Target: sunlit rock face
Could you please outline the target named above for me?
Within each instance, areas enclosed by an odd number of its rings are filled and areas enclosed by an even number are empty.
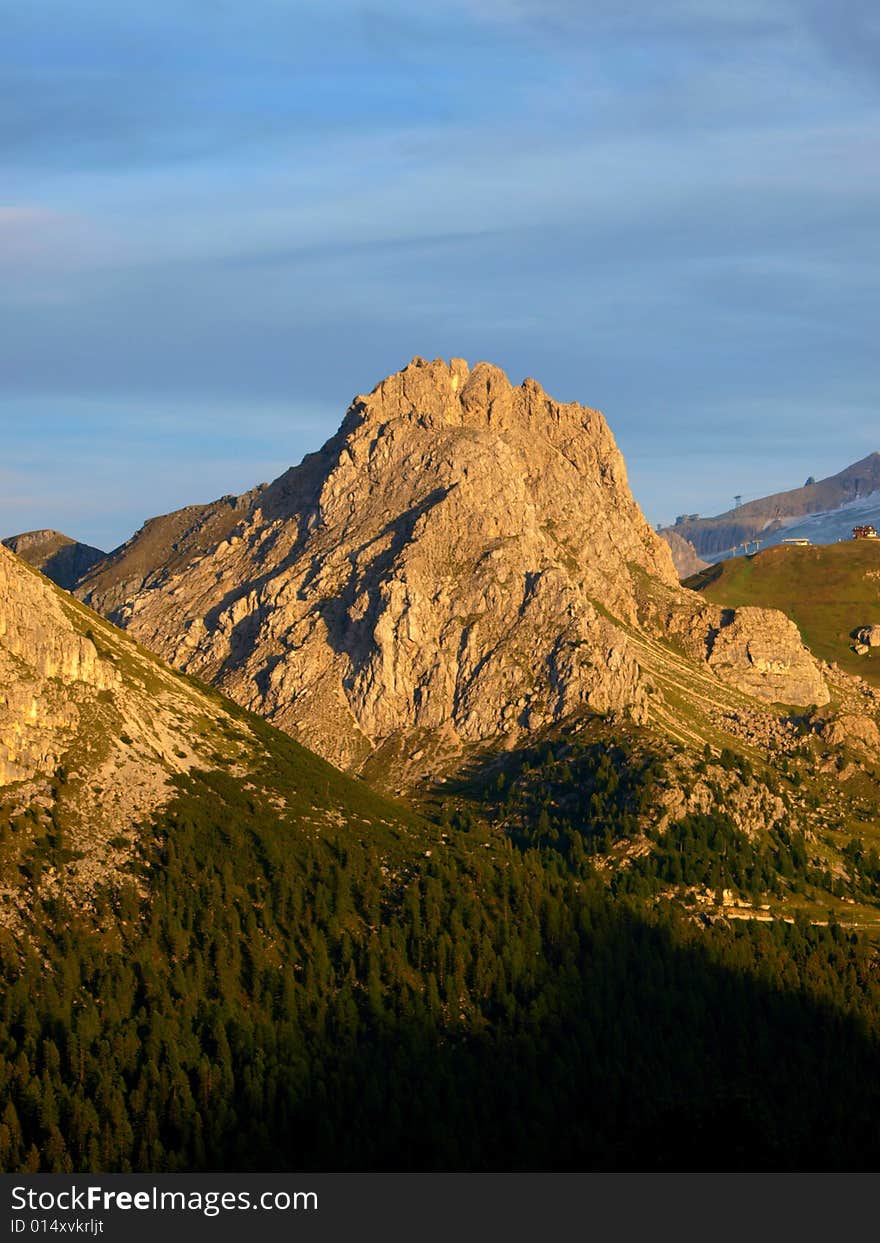
[[[145,573],[131,571],[141,552],[136,546],[79,588],[85,598],[181,667],[208,679],[341,765],[355,767],[378,745],[400,731],[424,728],[466,741],[522,734],[582,707],[644,714],[645,692],[625,635],[608,616],[636,620],[634,572],[677,583],[669,551],[646,522],[630,493],[623,461],[602,414],[579,405],[557,403],[532,379],[515,388],[494,365],[416,361],[352,403],[339,433],[321,450],[267,488],[225,505],[189,513],[172,555]],[[144,530],[157,545],[162,539],[153,524]]]
[[[0,544],[0,785],[52,769],[80,718],[76,703],[66,690],[77,685],[95,691],[107,690],[118,684],[118,675],[112,664],[101,660],[93,642],[75,631],[51,588]]]
[[[447,749],[498,738],[511,743],[578,710],[624,714],[639,723],[649,714],[649,689],[628,636],[640,625],[663,637],[662,609],[644,607],[654,592],[676,613],[676,624],[699,629],[695,658],[708,660],[708,635],[718,623],[698,597],[681,589],[668,546],[654,533],[631,495],[621,454],[602,414],[578,404],[556,402],[531,378],[514,387],[496,366],[417,359],[353,402],[336,436],[268,487],[150,521],[126,546],[83,579],[77,594],[177,666],[208,680],[343,767],[358,769],[382,746],[414,735]],[[736,661],[720,672],[736,681]]]
[[[723,616],[721,626],[711,640],[708,661],[719,677],[763,701],[800,705],[826,705],[830,698],[829,690],[814,659],[803,644],[797,626],[780,611],[751,607],[737,609],[727,625]]]

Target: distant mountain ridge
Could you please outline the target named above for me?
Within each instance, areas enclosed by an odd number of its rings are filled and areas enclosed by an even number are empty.
[[[107,555],[102,550],[74,540],[60,532],[50,529],[41,529],[20,534],[3,540],[4,545],[65,590],[72,590],[75,585],[89,570]]]
[[[874,452],[834,475],[800,487],[748,502],[714,517],[683,515],[661,533],[672,532],[691,543],[700,557],[716,560],[748,542],[760,539],[764,545],[779,543],[784,537],[800,535],[799,523],[807,524],[816,542],[831,542],[849,533],[837,523],[828,522],[829,538],[823,539],[823,523],[817,519],[819,515],[831,515],[849,505],[858,510],[851,525],[859,521],[863,507],[874,508],[867,498],[876,499],[876,509],[880,513],[880,452]],[[841,514],[842,524],[846,528],[847,514]]]
[[[664,540],[669,545],[676,571],[682,581],[706,568],[710,564],[699,557],[692,543],[681,536],[676,530],[667,528],[659,533]]]

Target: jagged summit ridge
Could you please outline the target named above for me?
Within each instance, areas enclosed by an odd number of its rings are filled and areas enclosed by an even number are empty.
[[[460,488],[461,504],[474,503],[484,536],[515,539],[528,531],[556,545],[549,558],[554,561],[563,547],[584,563],[582,569],[593,581],[599,601],[632,616],[630,564],[634,564],[669,582],[676,581],[672,562],[630,494],[623,458],[601,413],[574,403],[558,404],[531,378],[514,388],[499,367],[480,362],[471,370],[462,359],[427,361],[418,358],[382,382],[369,395],[356,398],[342,427],[343,443],[328,442],[337,452],[317,498],[318,521],[354,529],[359,525],[357,513],[351,521],[351,501],[379,491],[408,492],[430,511]]]

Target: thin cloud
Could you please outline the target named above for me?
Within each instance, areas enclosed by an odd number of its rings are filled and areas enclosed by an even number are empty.
[[[332,433],[350,399],[415,354],[492,358],[517,378],[535,374],[553,394],[603,407],[631,454],[664,426],[680,466],[649,480],[645,458],[633,477],[658,509],[690,508],[691,456],[730,420],[737,423],[746,455],[801,410],[798,452],[814,460],[831,451],[863,455],[863,423],[837,420],[830,440],[817,394],[836,394],[837,410],[859,410],[876,382],[871,335],[880,295],[870,264],[880,193],[876,107],[870,71],[876,25],[861,2],[833,14],[803,0],[671,0],[670,4],[516,0],[308,5],[260,0],[249,6],[200,0],[137,7],[85,0],[73,21],[67,0],[25,5],[0,2],[4,20],[0,128],[6,214],[0,213],[0,431],[25,412],[16,471],[36,472],[48,442],[72,467],[52,481],[88,517],[91,453],[118,539],[157,507],[250,486],[267,463],[289,464]],[[52,494],[11,481],[5,495],[44,499]],[[199,437],[217,445],[210,460],[197,449]],[[104,458],[95,427],[115,445]],[[285,405],[312,420],[284,418]],[[168,464],[187,462],[179,480]]]

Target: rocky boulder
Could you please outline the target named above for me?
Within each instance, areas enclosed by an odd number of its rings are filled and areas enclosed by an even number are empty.
[[[867,648],[875,648],[880,647],[880,625],[875,624],[861,628],[857,633],[856,638],[857,642]]]
[[[849,745],[873,753],[880,752],[880,731],[876,722],[871,718],[861,714],[841,713],[824,724],[820,730],[822,738],[831,746]]]
[[[802,706],[827,704],[831,696],[816,661],[803,643],[796,624],[779,611],[752,607],[743,608],[721,612],[717,629],[711,631],[708,644],[708,663],[718,677],[762,701]]]

